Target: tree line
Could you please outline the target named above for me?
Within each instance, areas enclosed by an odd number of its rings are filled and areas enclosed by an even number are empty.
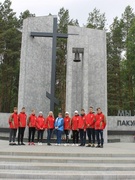
[[[108,104],[108,115],[117,115],[118,110],[131,110],[131,114],[134,115],[135,104],[134,99],[135,101],[135,14],[132,7],[127,6],[121,16],[122,18],[114,17],[112,24],[107,28],[106,23],[107,22],[106,18],[105,13],[101,13],[97,8],[93,9],[93,11],[88,14],[88,18],[86,23],[83,27],[105,30],[107,39],[106,43],[107,49],[107,82]],[[31,14],[29,10],[22,12],[17,18],[16,14],[11,7],[11,0],[6,0],[2,3],[0,3],[0,112],[11,112],[14,106],[16,106],[18,101],[19,70],[20,62],[21,40],[21,35],[20,28],[22,30],[23,20],[28,17],[33,17],[37,15]],[[59,107],[55,107],[55,111],[61,110],[63,113],[65,110],[66,86],[66,65],[67,43],[67,39],[57,39],[57,50],[56,73],[56,96],[60,101]],[[79,26],[79,23],[77,19],[71,19],[70,17],[69,10],[62,8],[58,11],[58,32],[67,33],[67,29],[68,25],[72,25]]]

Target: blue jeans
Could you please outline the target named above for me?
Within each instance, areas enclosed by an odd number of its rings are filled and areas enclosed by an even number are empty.
[[[47,129],[47,143],[50,143],[53,130],[54,129]]]
[[[61,144],[61,139],[62,131],[58,130],[56,130],[57,142],[57,144]]]
[[[101,144],[102,146],[104,142],[103,135],[103,130],[96,130],[97,142],[99,146]]]

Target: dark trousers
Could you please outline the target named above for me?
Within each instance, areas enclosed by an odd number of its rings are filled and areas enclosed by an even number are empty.
[[[57,144],[61,144],[61,141],[62,131],[58,130],[56,130],[57,142]]]
[[[9,140],[9,142],[13,142],[11,141],[15,142],[16,135],[17,131],[17,129],[10,129]]]
[[[95,144],[95,129],[93,128],[87,128],[87,130],[88,142],[91,143]]]
[[[29,127],[29,133],[28,142],[34,142],[35,131],[35,127]],[[32,136],[32,141],[31,139]]]
[[[103,130],[96,130],[97,142],[99,146],[101,144],[102,146],[104,142],[103,135]]]
[[[18,136],[18,143],[21,143],[19,142],[23,143],[24,134],[25,128],[26,127],[19,127]]]
[[[85,129],[79,129],[80,137],[80,141],[81,145],[85,145],[86,141],[86,131],[83,130]]]
[[[38,130],[38,140],[37,138],[38,142],[44,143],[43,142],[43,138],[44,130]]]
[[[64,132],[66,136],[66,143],[69,143],[69,130],[64,130]]]
[[[54,129],[47,129],[47,143],[50,143],[51,142],[51,138],[53,130]]]
[[[78,143],[79,136],[79,132],[76,130],[71,131],[73,132],[73,143],[75,143],[73,144]]]

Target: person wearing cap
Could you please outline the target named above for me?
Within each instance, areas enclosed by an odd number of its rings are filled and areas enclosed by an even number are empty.
[[[78,145],[79,136],[78,127],[79,118],[80,118],[78,111],[77,110],[74,112],[74,116],[72,118],[71,123],[71,127],[73,135],[73,142],[72,146],[76,145],[74,144]]]
[[[18,138],[18,145],[25,145],[24,141],[23,143],[24,138],[24,134],[26,126],[27,116],[25,112],[25,107],[23,107],[19,115],[18,116],[19,123]]]
[[[57,144],[55,145],[60,145],[61,143],[61,139],[62,133],[64,129],[64,119],[62,117],[62,113],[59,113],[58,116],[55,121],[55,127],[57,139]]]
[[[104,114],[102,112],[100,107],[97,108],[97,113],[95,117],[95,128],[97,139],[97,146],[95,147],[99,148],[103,148],[104,139],[103,136],[103,130],[105,129],[106,125],[106,118]]]
[[[67,146],[65,145],[69,144],[69,132],[71,128],[71,118],[69,117],[69,113],[67,112],[65,112],[64,123],[64,132],[66,136],[66,144],[63,145]]]
[[[39,113],[39,117],[38,115],[36,123],[36,128],[38,132],[38,136],[37,141],[38,139],[38,145],[42,145],[43,141],[43,136],[45,128],[45,117],[44,119],[43,114],[41,110]]]
[[[36,128],[36,124],[37,118],[35,114],[35,110],[33,109],[31,112],[30,116],[28,117],[27,124],[29,129],[28,144],[29,145],[35,145],[34,140]]]
[[[49,145],[50,147],[51,143],[51,139],[54,127],[54,125],[55,121],[54,116],[52,111],[50,111],[46,119],[47,133],[47,145]]]
[[[89,112],[86,117],[86,128],[88,139],[88,145],[85,147],[95,147],[95,114],[93,113],[93,109],[92,105],[89,109]]]
[[[81,113],[78,124],[78,127],[80,135],[80,145],[78,146],[85,146],[86,140],[86,119],[85,110],[83,109],[81,109]]]

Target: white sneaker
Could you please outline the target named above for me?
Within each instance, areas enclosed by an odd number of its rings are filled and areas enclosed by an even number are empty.
[[[56,142],[55,146],[59,145],[57,144]]]
[[[59,147],[61,144],[58,144]]]
[[[67,144],[64,144],[64,146],[67,146]]]
[[[75,144],[72,144],[72,146],[75,146]]]
[[[42,145],[42,143],[39,144]]]
[[[78,146],[78,144],[75,145]]]
[[[40,142],[38,142],[38,145],[40,145]]]

